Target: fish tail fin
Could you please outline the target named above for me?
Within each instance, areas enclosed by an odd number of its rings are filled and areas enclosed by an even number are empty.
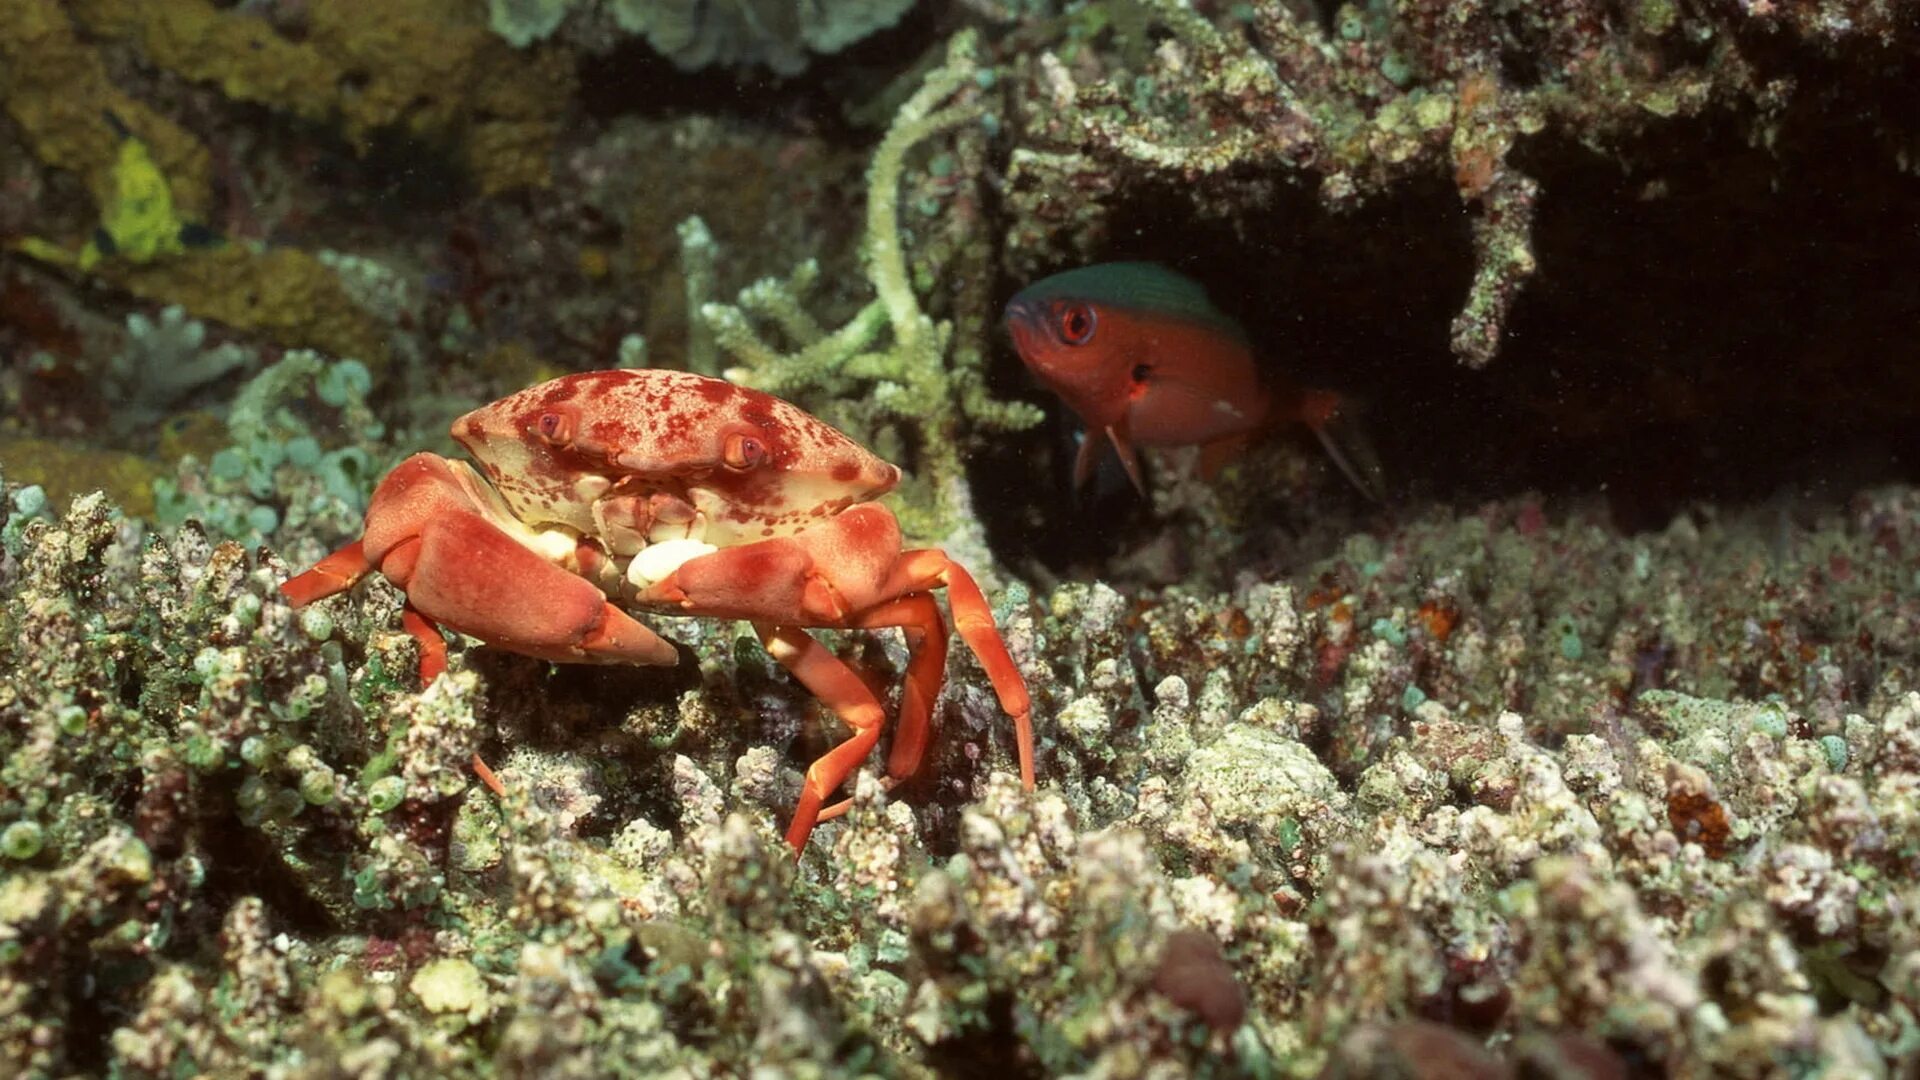
[[[1311,390],[1302,395],[1300,418],[1314,433],[1329,457],[1360,493],[1377,504],[1385,501],[1385,472],[1361,421],[1362,409],[1356,401],[1331,391]]]

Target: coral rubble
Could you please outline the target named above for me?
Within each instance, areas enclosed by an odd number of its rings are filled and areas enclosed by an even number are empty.
[[[4,741],[4,982],[18,1008],[0,1046],[19,1065],[62,1070],[105,1050],[137,1069],[264,1067],[292,1047],[466,1071],[567,1055],[725,1071],[755,1062],[916,1074],[994,1052],[1052,1071],[1132,1073],[1154,1062],[1207,1072],[1313,1073],[1371,1022],[1420,1015],[1519,1040],[1594,1038],[1643,1059],[1730,1072],[1764,1071],[1801,1054],[1842,1054],[1868,1064],[1902,1053],[1912,790],[1920,770],[1920,615],[1911,598],[1912,555],[1846,564],[1859,537],[1906,554],[1920,549],[1920,499],[1885,491],[1771,544],[1764,512],[1637,540],[1605,538],[1579,517],[1538,526],[1524,504],[1432,519],[1323,563],[1311,595],[1265,584],[1222,594],[1167,593],[1136,608],[1105,588],[1070,585],[1002,611],[1043,705],[1042,790],[1021,794],[977,674],[949,703],[925,793],[883,797],[870,774],[796,867],[777,836],[800,765],[764,733],[804,729],[806,700],[719,626],[675,627],[700,658],[699,685],[485,658],[418,694],[404,681],[412,650],[379,593],[294,614],[273,590],[286,566],[190,527],[153,536],[93,495],[56,518],[16,487],[8,498]],[[1555,593],[1516,570],[1573,559],[1633,584],[1621,597],[1580,576]],[[464,768],[512,728],[499,803]],[[1754,593],[1775,595],[1762,623],[1729,613]]]

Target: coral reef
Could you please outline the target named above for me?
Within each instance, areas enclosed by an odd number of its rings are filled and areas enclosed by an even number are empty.
[[[366,367],[351,359],[331,362],[308,350],[289,353],[248,381],[232,403],[225,421],[227,442],[203,461],[191,454],[181,459],[174,476],[154,481],[155,521],[164,526],[180,526],[191,520],[217,537],[255,543],[277,537],[284,549],[296,539],[352,534],[366,511],[369,488],[396,456],[381,440],[386,426],[371,413],[366,400],[372,381]],[[325,431],[296,413],[324,410],[355,436],[345,444],[329,447]]]
[[[1137,5],[1087,5],[1063,17],[1084,23],[1058,49],[1020,60],[1024,73],[1010,173],[1015,224],[1008,237],[1009,254],[1025,272],[1053,254],[1062,235],[1084,247],[1095,240],[1118,191],[1147,184],[1175,185],[1189,195],[1203,215],[1227,218],[1248,230],[1288,185],[1305,185],[1325,207],[1339,211],[1431,178],[1450,183],[1471,212],[1475,272],[1451,327],[1451,349],[1468,366],[1484,366],[1496,356],[1512,302],[1537,268],[1530,236],[1542,182],[1515,151],[1522,140],[1625,149],[1651,132],[1716,112],[1741,116],[1756,143],[1774,138],[1802,89],[1776,45],[1787,36],[1818,52],[1864,57],[1913,43],[1913,29],[1878,3],[1691,5],[1656,2],[1615,6],[1577,1],[1519,5],[1409,1],[1322,5],[1283,0],[1256,0],[1211,18],[1189,0],[1145,0]],[[1110,17],[1125,47],[1103,51],[1088,47],[1103,25]],[[1902,129],[1889,125],[1888,140],[1904,143]]]
[[[691,0],[487,0],[491,26],[505,40],[522,49],[557,33],[587,49],[603,49],[622,36],[644,37],[649,46],[686,71],[717,65],[761,64],[781,75],[796,75],[805,69],[813,54],[831,54],[896,23],[915,0],[817,0],[807,3],[786,3],[773,0],[722,0],[712,4]]]
[[[337,274],[312,255],[291,248],[254,252],[238,246],[226,246],[143,263],[109,260],[95,268],[98,276],[138,297],[176,304],[204,318],[258,333],[262,338],[290,347],[309,346],[384,370],[389,359],[385,334],[379,322],[354,301]]]
[[[1027,0],[682,3],[677,0],[0,0],[0,1075],[1339,1076],[1910,1075],[1920,1058],[1920,493],[1910,484],[1915,370],[1898,348],[1915,321],[1913,19],[1890,3]],[[1022,791],[1003,714],[975,661],[956,648],[921,773],[889,789],[869,761],[797,860],[780,838],[804,771],[843,728],[733,620],[649,619],[681,648],[676,669],[558,667],[459,640],[430,686],[383,580],[293,611],[277,586],[358,532],[373,481],[404,453],[450,448],[450,417],[545,377],[618,364],[696,368],[790,396],[907,468],[902,523],[977,570],[1035,703],[1039,788]],[[1101,489],[1079,504],[1045,482],[1071,434],[996,339],[1000,302],[1064,262],[1123,256],[1183,262],[1266,344],[1373,372],[1383,450],[1415,480],[1392,506],[1362,509],[1313,456],[1276,438],[1208,480],[1177,454],[1150,461],[1147,499]],[[893,633],[821,635],[878,687],[897,685],[910,653]],[[1781,483],[1798,452],[1830,452],[1816,481]],[[1681,482],[1694,470],[1739,476],[1710,498]],[[1776,442],[1681,437],[1734,425]]]
[[[83,42],[72,23],[68,7],[53,0],[8,0],[0,11],[0,98],[36,156],[47,164],[79,174],[99,207],[109,207],[118,194],[121,143],[127,137],[140,139],[169,183],[171,199],[187,215],[198,216],[208,209],[211,165],[204,147],[178,124],[114,86],[103,59]]]
[[[545,174],[544,156],[554,137],[555,118],[572,92],[572,69],[565,56],[551,53],[518,54],[490,35],[472,4],[459,0],[395,0],[371,12],[362,5],[336,0],[303,3],[285,14],[292,34],[256,15],[197,0],[150,4],[113,0],[83,0],[66,6],[79,26],[101,40],[130,42],[152,64],[185,79],[216,84],[227,98],[267,106],[309,121],[335,123],[349,142],[365,148],[378,130],[396,127],[424,135],[457,137],[466,144],[468,161],[487,191],[541,181]]]
[[[402,129],[422,138],[460,138],[467,166],[484,192],[545,183],[559,111],[573,91],[571,63],[558,53],[522,57],[490,35],[459,0],[414,0],[380,7],[377,19],[354,3],[304,3],[290,27],[276,27],[258,15],[188,0],[165,3],[6,1],[0,9],[0,94],[36,157],[82,176],[100,213],[99,226],[76,254],[65,243],[28,236],[18,249],[59,265],[67,264],[140,297],[179,305],[195,316],[250,330],[289,347],[309,346],[356,358],[384,372],[388,348],[381,324],[355,304],[333,272],[302,250],[219,243],[213,226],[215,161],[207,146],[174,120],[115,85],[100,43],[125,43],[145,62],[177,78],[216,85],[233,102],[264,105],[309,122],[331,124],[364,155],[378,133]]]
[[[206,328],[200,321],[187,317],[182,306],[168,305],[155,320],[137,312],[127,318],[128,346],[110,360],[102,379],[102,391],[111,405],[110,422],[128,432],[147,432],[190,395],[234,371],[253,364],[254,358],[243,348],[230,342],[205,350]]]
[[[1039,793],[1022,794],[979,674],[948,701],[926,782],[886,797],[870,772],[796,867],[776,834],[805,756],[807,699],[722,626],[687,620],[671,628],[699,656],[699,677],[568,670],[477,652],[422,694],[392,677],[413,663],[382,589],[294,614],[273,590],[287,566],[189,526],[154,536],[91,495],[54,520],[30,489],[12,488],[6,538],[4,741],[0,974],[13,1009],[0,1048],[19,1069],[68,1070],[105,1054],[134,1071],[260,1069],[294,1051],[469,1073],[563,1059],[724,1071],[777,1061],[798,1070],[923,1074],[997,1058],[1052,1072],[1307,1075],[1397,1055],[1483,1060],[1469,1033],[1493,1033],[1499,1059],[1576,1054],[1751,1076],[1820,1054],[1874,1072],[1908,1052],[1911,792],[1920,773],[1920,610],[1912,602],[1920,496],[1886,490],[1786,535],[1764,510],[1627,540],[1523,502],[1428,518],[1314,567],[1312,593],[1260,581],[1221,595],[1174,590],[1133,602],[1100,584],[1006,594],[1000,613],[1048,716]],[[463,766],[497,742],[506,797],[496,802]],[[1756,622],[1733,597],[1774,596]],[[1888,555],[1853,563],[1864,539]]]

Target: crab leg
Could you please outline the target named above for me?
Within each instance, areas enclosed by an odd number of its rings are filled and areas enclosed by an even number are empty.
[[[947,652],[947,629],[938,607],[929,594],[917,593],[890,602],[864,613],[849,623],[851,627],[871,629],[899,626],[906,635],[910,658],[888,761],[888,775],[884,782],[888,791],[913,775],[918,769],[925,754],[932,714],[944,681]],[[822,809],[818,820],[825,821],[840,817],[852,805],[850,798]]]
[[[680,659],[674,647],[608,601],[599,588],[532,551],[504,528],[518,525],[472,469],[426,452],[408,458],[382,481],[370,503],[364,536],[280,587],[295,607],[344,591],[375,567],[407,596],[402,625],[421,645],[420,677],[428,684],[446,667],[445,645],[438,628],[446,627],[523,654],[552,661],[674,665]]]
[[[993,621],[991,609],[974,579],[964,568],[938,549],[919,549],[903,552],[881,590],[884,595],[900,596],[946,586],[956,630],[979,661],[992,684],[1003,709],[1013,718],[1023,786],[1030,790],[1034,787],[1033,739],[1030,717],[1031,703],[1023,679]]]
[[[910,656],[888,763],[888,777],[895,784],[914,775],[924,755],[928,741],[932,714],[944,681],[947,652],[947,629],[938,607],[930,595],[921,593],[902,597],[860,615],[849,624],[854,627],[866,629],[900,626],[905,633]]]
[[[429,685],[447,668],[446,642],[437,625],[408,602],[402,609],[402,627],[420,646],[419,675],[422,688]]]
[[[800,799],[785,839],[798,853],[803,850],[826,799],[876,747],[885,713],[875,696],[855,672],[818,641],[799,628],[756,622],[753,627],[771,656],[850,727],[854,734],[814,762],[807,770]]]
[[[375,568],[365,555],[363,542],[357,540],[330,554],[309,569],[281,584],[280,589],[293,607],[297,608],[349,589]]]

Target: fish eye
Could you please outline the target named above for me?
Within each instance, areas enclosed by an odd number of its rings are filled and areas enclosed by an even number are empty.
[[[536,424],[536,429],[540,438],[548,444],[558,446],[569,444],[573,441],[575,430],[574,416],[570,413],[561,411],[549,411],[541,414]]]
[[[1059,334],[1064,343],[1077,346],[1086,344],[1092,337],[1096,323],[1095,313],[1091,307],[1082,303],[1071,303],[1062,306],[1057,312]]]
[[[722,459],[727,468],[743,471],[757,467],[767,459],[767,451],[764,442],[752,435],[735,433],[728,436],[724,444]]]

